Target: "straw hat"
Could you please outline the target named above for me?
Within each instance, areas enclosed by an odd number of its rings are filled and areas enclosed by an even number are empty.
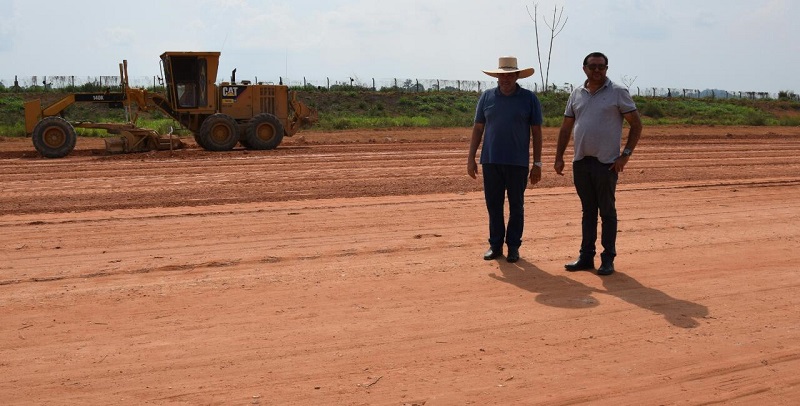
[[[486,74],[493,77],[498,77],[498,74],[505,73],[519,72],[519,79],[530,77],[534,74],[534,68],[530,68],[520,69],[518,67],[517,58],[513,56],[504,56],[499,58],[498,64],[498,68],[494,70],[481,70]]]

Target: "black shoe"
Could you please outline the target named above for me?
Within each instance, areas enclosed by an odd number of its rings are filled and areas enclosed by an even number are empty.
[[[605,263],[601,264],[600,268],[598,268],[597,273],[599,275],[605,276],[613,274],[615,271],[614,267],[613,262],[608,262],[610,263]]]
[[[502,249],[498,249],[492,248],[490,247],[485,253],[483,257],[484,260],[492,260],[502,255]]]
[[[516,262],[520,259],[519,250],[516,248],[508,248],[508,253],[506,257],[507,262],[512,263]]]
[[[566,270],[572,272],[576,271],[594,269],[594,263],[592,259],[584,259],[580,258],[573,262],[569,263],[564,266]]]

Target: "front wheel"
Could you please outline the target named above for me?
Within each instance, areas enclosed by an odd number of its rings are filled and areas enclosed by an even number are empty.
[[[197,134],[196,140],[201,147],[210,151],[228,151],[233,149],[239,140],[239,136],[235,120],[226,114],[218,113],[210,116],[204,120]]]
[[[35,126],[32,135],[32,140],[35,148],[43,157],[50,158],[61,158],[67,155],[74,149],[76,142],[76,133],[72,125],[61,117],[51,116],[43,119]]]

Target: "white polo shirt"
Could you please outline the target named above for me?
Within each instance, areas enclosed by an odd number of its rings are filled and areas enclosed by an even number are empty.
[[[600,162],[609,164],[614,162],[620,155],[623,125],[623,115],[638,109],[626,88],[615,84],[608,78],[604,84],[596,93],[591,94],[584,84],[573,91],[568,100],[564,115],[575,118],[575,123],[573,131],[575,153],[573,161],[578,161],[588,156],[596,157]]]

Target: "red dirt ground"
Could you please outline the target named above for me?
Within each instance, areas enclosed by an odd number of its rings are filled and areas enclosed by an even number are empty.
[[[526,224],[521,262],[482,261],[488,229],[480,182],[465,175],[469,129],[303,132],[273,151],[212,153],[196,149],[107,156],[99,139],[80,139],[73,155],[57,160],[39,158],[28,139],[0,138],[0,401],[5,405],[54,404],[468,405],[666,404],[800,405],[800,325],[798,317],[800,278],[800,129],[784,127],[648,127],[618,186],[619,228],[617,274],[603,278],[591,272],[566,273],[562,266],[576,255],[580,236],[580,206],[568,173],[561,178],[552,169],[556,129],[545,130],[545,170],[542,182],[527,191]]]

